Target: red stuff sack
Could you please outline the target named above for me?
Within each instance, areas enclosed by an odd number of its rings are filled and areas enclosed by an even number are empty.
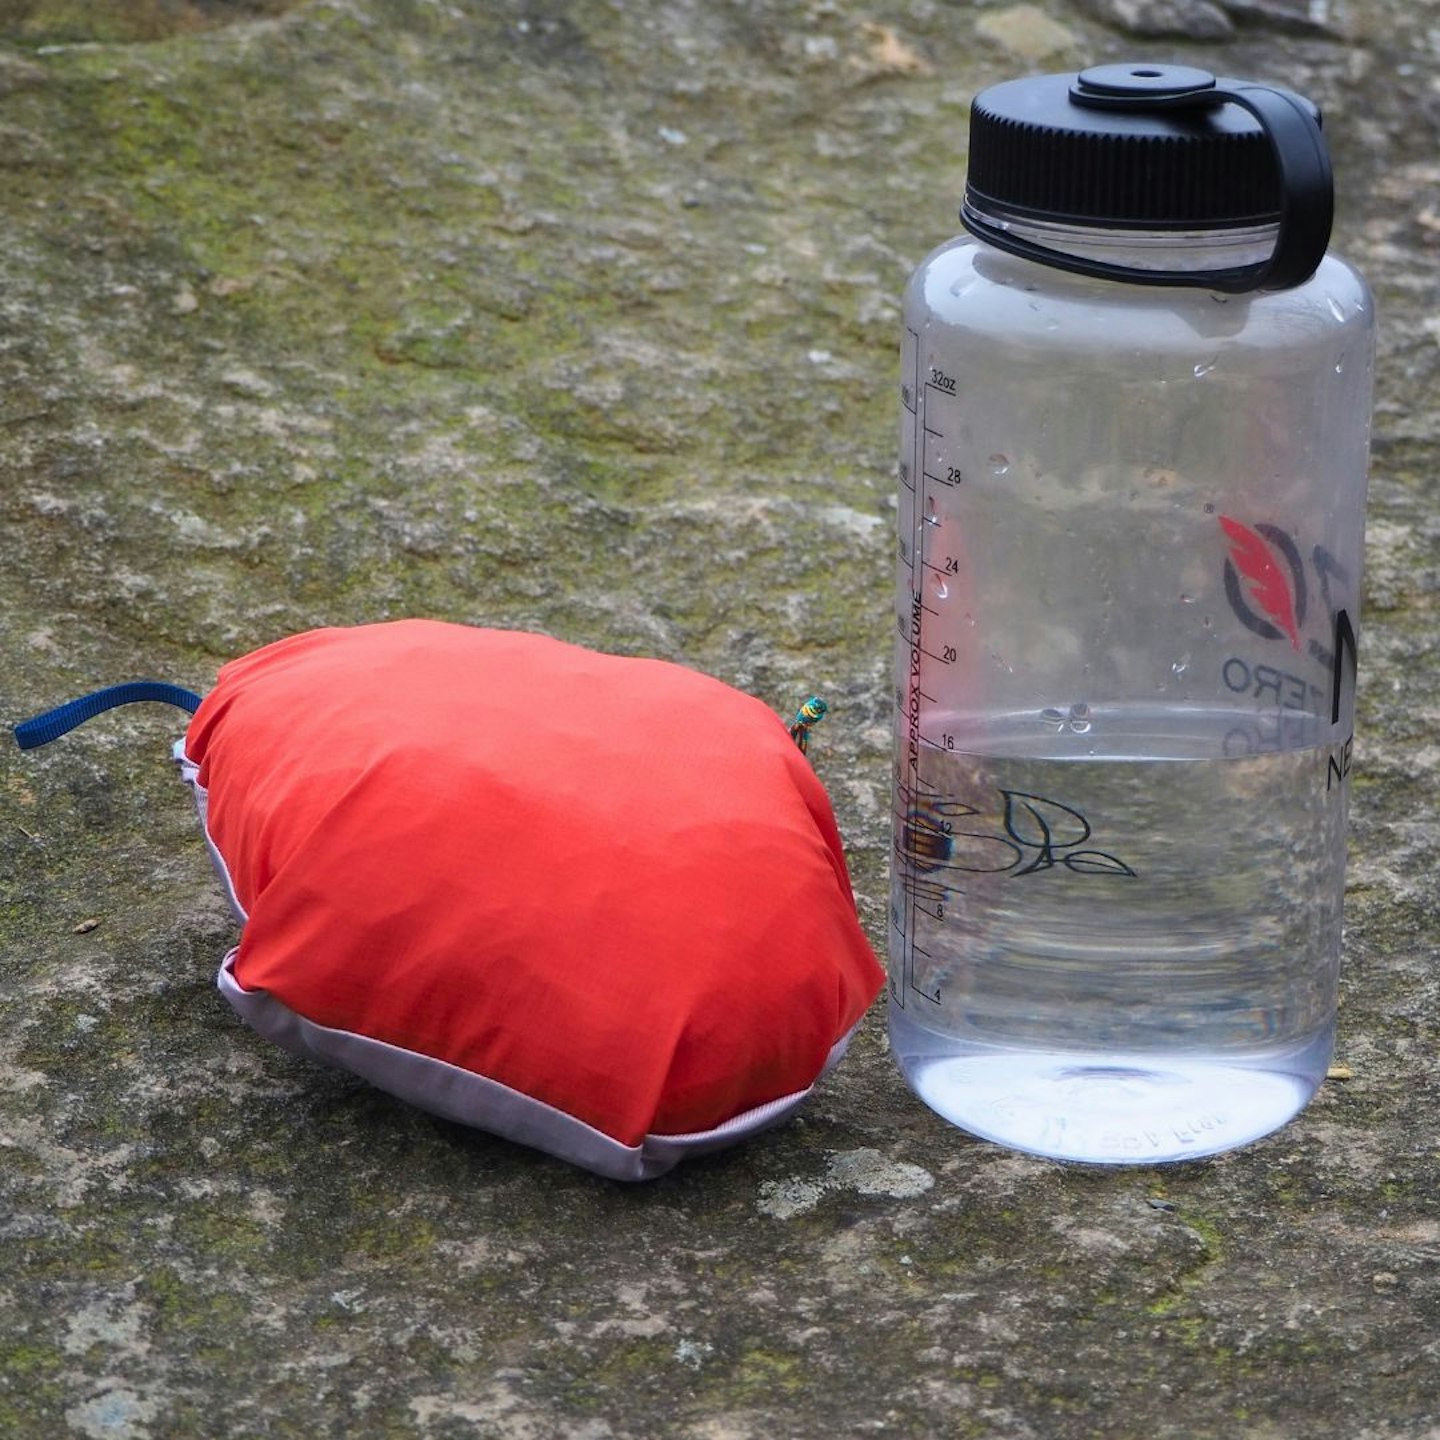
[[[761,702],[674,663],[608,656],[536,635],[415,620],[299,634],[225,665],[175,752],[244,932],[219,971],[219,989],[248,1024],[293,1052],[338,1065],[429,1111],[538,1148],[610,1177],[643,1180],[666,1171],[685,1155],[726,1146],[789,1115],[839,1056],[881,983],[881,972],[859,925],[837,829],[825,791],[783,725]]]

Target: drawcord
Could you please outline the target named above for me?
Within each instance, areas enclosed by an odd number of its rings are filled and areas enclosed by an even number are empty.
[[[801,706],[789,728],[789,735],[803,754],[808,752],[809,731],[822,720],[828,711],[828,704],[819,696],[811,696]]]
[[[201,702],[201,695],[178,686],[156,681],[139,681],[112,686],[86,695],[16,725],[12,733],[21,750],[33,749],[54,741],[78,726],[117,706],[144,701],[155,701],[171,704],[194,714]]]
[[[89,694],[16,725],[13,732],[17,745],[24,751],[52,742],[80,725],[113,708],[130,703],[153,701],[172,704],[192,714],[199,708],[202,696],[178,686],[161,682],[139,681],[112,686]],[[803,754],[808,751],[809,732],[828,712],[828,704],[819,696],[811,696],[802,704],[789,728],[789,735]]]

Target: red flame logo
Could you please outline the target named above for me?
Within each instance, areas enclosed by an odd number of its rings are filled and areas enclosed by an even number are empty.
[[[1220,522],[1230,542],[1230,559],[1239,575],[1248,583],[1248,602],[1264,611],[1284,635],[1288,637],[1296,651],[1301,648],[1295,601],[1286,573],[1286,557],[1258,531],[1228,516],[1219,516]]]

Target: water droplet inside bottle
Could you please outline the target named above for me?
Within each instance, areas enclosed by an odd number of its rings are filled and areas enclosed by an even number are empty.
[[[934,586],[934,592],[937,599],[946,599],[949,595],[949,588],[945,578],[936,576]]]
[[[1041,720],[1054,727],[1057,732],[1062,730],[1066,722],[1066,716],[1056,707],[1046,707],[1040,713]]]
[[[1193,368],[1193,373],[1196,378],[1201,378],[1210,373],[1215,367],[1219,357],[1213,357],[1208,361],[1203,362],[1196,364]]]
[[[1181,593],[1179,597],[1180,603],[1188,605],[1195,603],[1195,597],[1186,593]]]
[[[997,452],[991,454],[988,458],[992,474],[998,477],[1006,475],[1010,467],[1010,461],[1006,455]]]
[[[1202,623],[1204,627],[1208,629],[1212,627],[1213,623],[1213,618],[1208,615],[1203,617]]]
[[[1077,703],[1070,706],[1069,719],[1069,729],[1076,734],[1084,734],[1089,732],[1092,728],[1089,705],[1082,703]]]
[[[1177,679],[1183,676],[1189,668],[1191,657],[1187,652],[1171,665],[1172,673]]]
[[[1337,375],[1343,373],[1344,367],[1344,359],[1336,362],[1334,367],[1334,371]]]

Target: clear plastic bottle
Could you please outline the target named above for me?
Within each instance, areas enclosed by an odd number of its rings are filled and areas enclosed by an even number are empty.
[[[1070,1160],[1150,1163],[1214,1153],[1266,1134],[1300,1111],[1325,1075],[1334,1042],[1373,348],[1373,307],[1363,279],[1325,248],[1329,230],[1329,164],[1280,152],[1319,128],[1303,101],[1175,68],[1145,65],[1011,83],[976,98],[965,235],[928,256],[907,289],[902,363],[890,1025],[893,1053],[916,1094],[962,1128],[1019,1149]],[[1093,110],[1073,100],[1090,76],[1120,93],[1119,109]],[[1044,129],[1074,126],[1058,166]]]

